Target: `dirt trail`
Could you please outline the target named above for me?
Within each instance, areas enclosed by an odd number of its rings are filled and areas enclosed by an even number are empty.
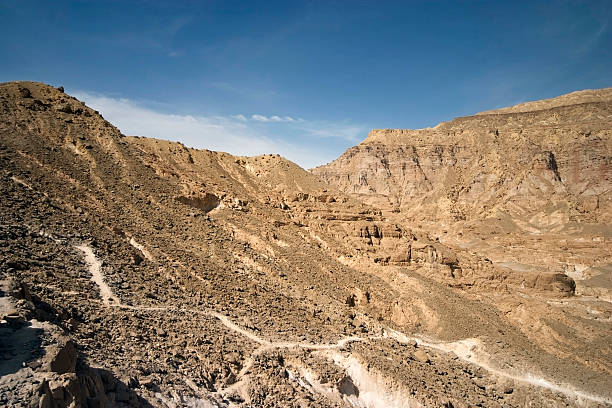
[[[227,316],[211,310],[199,310],[160,306],[156,307],[123,304],[108,285],[104,282],[104,278],[101,269],[102,263],[94,254],[92,248],[86,245],[76,246],[80,250],[85,253],[85,258],[92,276],[91,280],[99,287],[101,297],[105,305],[131,310],[148,311],[164,311],[190,313],[202,314],[214,317],[220,321],[225,327],[261,345],[267,349],[276,349],[299,348],[318,350],[337,349],[342,348],[348,344],[348,343],[383,338],[379,336],[369,337],[350,336],[341,339],[336,343],[329,344],[323,343],[324,344],[296,342],[270,342],[239,326],[230,320]]]
[[[421,346],[447,353],[453,353],[461,360],[484,369],[491,374],[518,382],[527,384],[547,389],[580,400],[586,400],[603,404],[612,404],[612,399],[601,396],[595,395],[581,391],[570,385],[556,384],[535,374],[527,372],[520,373],[503,370],[494,367],[489,363],[490,357],[482,348],[482,344],[479,339],[474,338],[458,340],[453,342],[445,342],[434,339],[426,339],[422,337],[412,337],[391,329],[388,329],[387,335],[402,344],[414,341]]]
[[[102,300],[105,305],[114,305],[118,303],[110,287],[105,283],[101,269],[103,263],[94,255],[92,248],[86,245],[76,246],[76,248],[85,253],[85,260],[89,266],[89,270],[92,275],[91,280],[98,286]]]
[[[208,313],[215,316],[227,327],[237,333],[263,346],[252,354],[254,355],[265,350],[288,348],[300,348],[312,350],[340,350],[349,343],[370,341],[391,338],[401,344],[405,344],[414,341],[420,346],[446,353],[454,354],[463,361],[479,367],[493,375],[519,382],[543,388],[580,400],[586,400],[604,404],[612,404],[612,400],[608,398],[591,394],[581,391],[570,385],[556,384],[529,372],[521,374],[495,368],[488,363],[488,354],[481,349],[482,345],[478,339],[463,339],[452,342],[444,342],[415,336],[411,337],[388,328],[382,336],[351,336],[340,339],[337,343],[329,344],[318,344],[294,342],[271,342],[262,338],[235,324],[226,316],[213,312]],[[340,354],[334,352],[334,361],[341,367],[348,365],[359,372],[364,378],[363,369],[355,358],[351,356],[339,358]]]
[[[349,336],[340,339],[335,343],[273,342],[263,338],[236,324],[227,316],[212,310],[199,310],[160,306],[154,307],[122,304],[109,286],[105,283],[101,269],[102,263],[95,255],[91,247],[84,245],[75,247],[83,252],[91,274],[91,279],[99,288],[104,305],[124,309],[144,311],[165,311],[170,312],[193,313],[210,316],[215,318],[228,329],[260,345],[245,361],[243,368],[237,377],[238,381],[230,386],[216,393],[223,394],[244,389],[244,383],[256,355],[277,349],[292,349],[297,348],[320,351],[331,351],[335,363],[340,366],[361,376],[371,388],[370,377],[366,376],[365,370],[349,352],[348,357],[338,354],[348,343],[372,341],[388,338],[393,339],[401,344],[415,342],[420,346],[446,353],[454,354],[463,361],[481,368],[493,375],[519,382],[547,389],[580,400],[586,400],[604,404],[612,404],[612,399],[583,392],[570,385],[563,385],[557,384],[531,373],[519,373],[498,369],[488,364],[489,356],[483,349],[479,339],[463,339],[451,342],[447,342],[416,336],[410,336],[386,327],[382,335],[366,336]],[[368,400],[358,401],[347,401],[355,406],[360,406],[364,403],[368,406],[376,406],[371,404],[372,392],[368,392]],[[393,406],[400,406],[396,400]]]

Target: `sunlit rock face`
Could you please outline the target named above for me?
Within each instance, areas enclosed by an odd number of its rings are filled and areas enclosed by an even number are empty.
[[[576,92],[551,99],[532,102],[452,120],[430,128],[416,130],[388,129],[373,130],[362,143],[349,149],[334,162],[310,170],[322,179],[353,197],[381,208],[385,217],[403,222],[433,234],[448,245],[468,249],[515,271],[537,270],[561,273],[574,270],[574,265],[587,265],[591,274],[578,280],[576,290],[610,297],[609,278],[590,279],[602,275],[610,263],[612,208],[612,88]]]
[[[612,89],[582,91],[556,98],[478,114],[441,123],[433,128],[414,130],[390,129],[372,130],[366,139],[329,164],[315,168],[312,172],[341,190],[388,209],[401,209],[405,216],[422,219],[471,220],[496,215],[499,211],[512,214],[533,214],[548,206],[562,205],[573,218],[586,210],[590,219],[602,223],[610,221],[610,189],[612,185],[612,167],[610,160],[612,145]]]

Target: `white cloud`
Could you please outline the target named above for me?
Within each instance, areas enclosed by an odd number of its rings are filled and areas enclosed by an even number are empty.
[[[270,120],[269,118],[263,115],[255,114],[253,114],[250,118],[256,121],[265,122],[269,122]]]
[[[252,121],[242,114],[227,116],[199,116],[172,114],[160,112],[128,99],[111,97],[77,90],[73,95],[101,113],[107,119],[127,135],[142,136],[181,142],[191,147],[227,152],[236,155],[244,155],[248,156],[271,153],[278,153],[305,168],[310,168],[331,161],[351,145],[342,145],[332,150],[315,141],[316,138],[337,138],[353,141],[355,129],[360,129],[362,139],[367,132],[362,128],[326,122],[312,122],[287,116],[282,117],[277,115],[267,116],[255,114],[251,116]],[[269,127],[259,122],[285,122],[276,132],[269,131]]]
[[[245,116],[241,114],[236,114],[238,115],[233,115],[230,117],[240,121],[244,122],[248,120]]]
[[[251,114],[251,119],[260,122],[296,122],[303,121],[302,119],[290,117],[291,116],[284,116],[282,117],[277,115],[267,116],[259,114],[253,114],[252,116]]]

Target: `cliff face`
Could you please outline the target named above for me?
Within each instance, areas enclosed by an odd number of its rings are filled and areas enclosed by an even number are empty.
[[[599,223],[609,222],[612,179],[612,89],[578,92],[549,100],[529,103],[452,120],[427,129],[415,130],[387,129],[371,131],[365,142],[349,149],[335,161],[311,171],[345,192],[358,196],[363,200],[390,210],[401,210],[404,217],[415,220],[441,220],[449,222],[487,218],[501,213],[520,216],[538,213],[544,208],[561,206],[568,219],[583,219]]]
[[[612,152],[612,88],[577,92],[552,99],[532,102],[444,122],[433,128],[414,130],[391,129],[373,130],[362,143],[349,149],[334,162],[311,170],[320,178],[354,197],[382,209],[384,217],[432,233],[450,247],[467,249],[515,272],[548,270],[567,273],[576,279],[576,293],[612,298]]]

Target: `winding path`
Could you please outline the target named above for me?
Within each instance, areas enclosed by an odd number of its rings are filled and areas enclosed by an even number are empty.
[[[547,389],[564,395],[568,397],[591,401],[596,403],[612,405],[612,399],[577,390],[574,386],[557,384],[530,373],[519,374],[498,369],[490,365],[478,339],[464,339],[452,342],[446,342],[410,336],[386,327],[382,335],[368,336],[350,336],[342,338],[335,343],[279,342],[272,342],[261,337],[231,321],[229,317],[212,310],[199,310],[170,307],[158,307],[136,306],[122,304],[109,286],[104,281],[102,270],[102,263],[95,255],[91,247],[85,245],[75,246],[85,254],[85,260],[88,265],[92,280],[99,288],[101,297],[104,305],[124,309],[146,311],[164,311],[190,313],[212,316],[221,322],[228,329],[260,345],[245,362],[242,369],[238,375],[238,381],[225,389],[217,391],[217,394],[225,394],[229,392],[238,390],[244,386],[243,381],[253,364],[255,356],[264,352],[279,349],[291,349],[298,348],[310,350],[340,350],[350,343],[392,338],[401,344],[415,342],[421,346],[446,353],[451,353],[457,356],[460,360],[479,367],[494,375],[515,381]]]

